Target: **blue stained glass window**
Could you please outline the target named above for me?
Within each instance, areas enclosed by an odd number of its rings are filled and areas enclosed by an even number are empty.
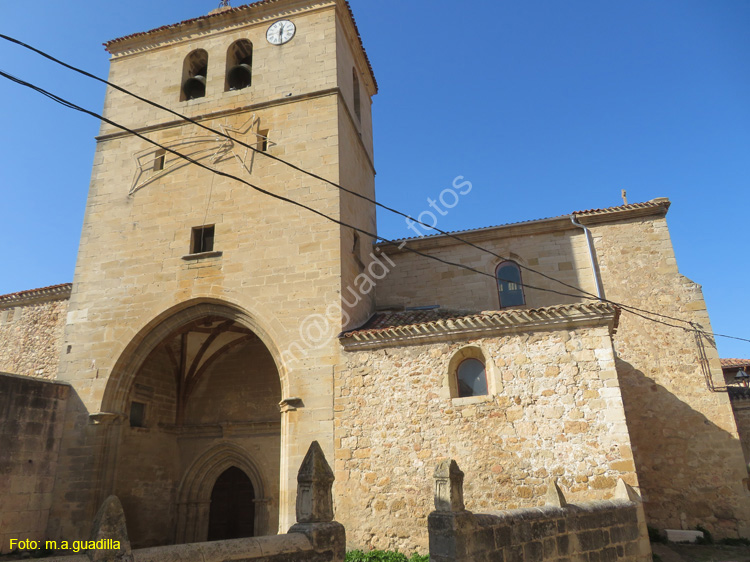
[[[522,284],[520,267],[515,262],[507,261],[502,263],[497,267],[496,274],[501,308],[525,305],[525,299]]]

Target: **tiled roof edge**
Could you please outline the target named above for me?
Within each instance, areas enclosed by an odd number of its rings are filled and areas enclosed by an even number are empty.
[[[627,204],[619,206],[606,208],[577,211],[571,214],[577,217],[590,217],[595,216],[610,215],[629,212],[650,211],[662,208],[666,214],[671,204],[669,198],[656,198],[649,201],[640,203]]]
[[[750,366],[750,359],[732,358],[727,358],[725,359],[720,359],[721,364],[722,368],[732,368],[737,367]]]
[[[17,305],[35,301],[54,300],[60,300],[69,298],[72,290],[72,283],[66,283],[45,287],[17,292],[4,295],[0,295],[0,307],[10,305]]]
[[[498,229],[517,227],[541,225],[543,223],[551,223],[564,220],[569,222],[570,217],[583,218],[587,223],[594,222],[606,222],[607,218],[619,214],[628,213],[639,216],[650,214],[662,207],[666,214],[671,204],[668,198],[657,198],[650,201],[606,208],[576,211],[567,215],[560,215],[552,217],[528,220],[463,230],[450,231],[446,234],[432,234],[421,236],[408,237],[377,244],[379,246],[397,245],[403,242],[413,242],[427,240],[449,239],[449,235],[456,235],[461,236],[486,233]]]
[[[619,324],[620,309],[607,303],[585,303],[552,306],[533,309],[517,309],[501,311],[488,311],[456,318],[442,319],[415,324],[351,331],[343,333],[338,337],[346,350],[365,349],[410,343],[417,344],[446,339],[488,337],[499,333],[538,330],[607,323],[613,333]]]

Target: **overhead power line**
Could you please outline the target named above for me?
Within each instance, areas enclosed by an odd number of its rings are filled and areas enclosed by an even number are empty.
[[[279,162],[309,176],[369,202],[377,206],[435,231],[450,238],[504,261],[510,259],[485,248],[477,245],[453,233],[442,230],[433,225],[425,223],[401,211],[383,204],[358,192],[347,188],[339,184],[281,158],[232,137],[225,132],[214,129],[178,112],[132,92],[120,86],[58,59],[50,54],[9,36],[0,33],[0,38],[28,49],[53,62],[99,82],[107,85],[147,104],[167,112],[183,120],[238,144],[266,157]],[[586,298],[619,306],[624,309],[625,305],[610,300],[563,281],[523,264],[517,263],[520,268],[579,292]],[[628,305],[627,308],[643,313],[689,325],[690,321]],[[580,299],[580,295],[572,295],[548,289],[543,289],[522,283],[518,283],[522,286],[534,289],[543,290]],[[510,281],[494,276],[490,276],[501,281]],[[378,236],[374,238],[384,240]]]
[[[87,114],[137,137],[190,163],[223,177],[235,180],[263,194],[306,210],[330,221],[345,227],[350,228],[374,239],[393,244],[397,242],[334,218],[305,204],[281,195],[273,193],[235,175],[212,168],[182,153],[149,138],[138,132],[56,95],[40,87],[13,76],[3,71],[0,71],[1,76],[13,82],[31,89],[68,108]],[[401,248],[412,253],[447,265],[461,268],[494,279],[498,278],[494,275],[481,271],[466,265],[449,261],[420,251],[405,245]],[[543,291],[579,299],[580,296],[528,284],[521,284],[525,287],[536,290]]]
[[[107,80],[58,59],[50,54],[9,36],[0,33],[0,38],[30,50],[55,63],[113,88],[147,104],[167,112],[183,120],[212,133],[220,136],[302,173],[364,200],[392,213],[396,214],[441,234],[505,261],[510,259],[488,249],[475,244],[453,233],[440,229],[435,225],[431,225],[356,191],[345,187],[331,180],[277,156],[258,149],[257,147],[234,138],[225,132],[217,130],[172,109],[141,96]],[[567,283],[547,274],[522,264],[518,264],[521,268],[577,291],[590,298],[599,300],[598,296],[579,287]]]
[[[397,242],[339,220],[297,201],[271,192],[234,175],[210,167],[190,157],[157,142],[132,129],[106,118],[102,115],[84,108],[40,87],[13,76],[0,70],[1,76],[15,83],[31,89],[66,107],[89,115],[135,136],[190,163],[198,166],[220,176],[235,180],[261,193],[304,209],[330,221],[345,227],[350,228],[374,239],[393,244]],[[592,298],[612,305],[648,320],[671,327],[693,332],[697,331],[707,336],[722,337],[749,342],[749,339],[709,332],[696,328],[692,322],[602,298],[594,297]],[[419,256],[451,266],[456,267],[497,280],[496,276],[463,264],[452,262],[424,252],[408,247],[404,241],[400,247]],[[522,287],[574,298],[581,296],[532,285],[526,283],[520,283]],[[667,318],[687,324],[692,327],[672,325],[660,320],[642,315],[645,314]]]

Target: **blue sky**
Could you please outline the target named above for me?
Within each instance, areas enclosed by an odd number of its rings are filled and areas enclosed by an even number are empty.
[[[620,190],[626,189],[630,203],[665,196],[673,201],[668,220],[681,272],[703,286],[715,331],[748,338],[746,282],[749,273],[747,221],[750,169],[750,2],[739,0],[595,0],[486,0],[467,2],[436,0],[352,0],[352,6],[382,91],[374,100],[375,137],[378,199],[415,215],[460,175],[472,181],[474,188],[438,225],[445,230],[464,229],[564,214],[577,210],[621,204]],[[4,240],[0,294],[72,280],[98,124],[94,119],[66,109],[2,79],[0,99],[7,110],[0,117],[0,187]],[[108,56],[100,44],[106,40],[205,14],[219,3],[205,0],[104,2],[91,0],[6,2],[0,30],[103,77],[108,73]],[[0,69],[36,83],[97,112],[103,107],[103,88],[0,41]],[[380,234],[390,237],[409,236],[402,218],[379,215]],[[723,357],[750,357],[750,343],[719,339],[719,351]]]

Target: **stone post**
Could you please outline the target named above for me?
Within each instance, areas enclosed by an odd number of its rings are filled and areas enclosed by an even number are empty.
[[[439,463],[434,473],[435,487],[434,499],[435,509],[428,517],[429,545],[431,562],[461,562],[473,560],[471,549],[475,546],[475,542],[464,539],[474,536],[478,526],[475,516],[470,512],[466,510],[463,498],[463,490],[464,474],[454,460],[446,460]]]
[[[339,523],[334,521],[332,490],[334,474],[318,442],[314,440],[308,451],[299,470],[297,479],[298,483],[296,505],[297,523],[289,529],[289,533],[303,533],[310,539],[316,552],[322,553],[333,562],[344,562],[346,549],[345,528]]]
[[[451,512],[464,511],[465,507],[463,499],[463,488],[464,474],[459,468],[457,464],[454,460],[446,460],[439,463],[434,473],[435,483],[435,491],[434,500],[436,512]]]
[[[636,503],[639,535],[638,542],[638,562],[650,562],[652,559],[652,553],[649,540],[647,524],[641,496],[635,489],[620,479],[616,487],[615,494],[615,499],[630,501]]]
[[[298,485],[296,507],[297,523],[312,523],[333,521],[332,485],[334,480],[334,475],[318,442],[314,441],[311,445],[299,470],[297,479]]]
[[[565,497],[558,485],[557,479],[551,479],[548,484],[548,488],[546,498],[546,506],[563,508],[568,505]]]
[[[97,542],[97,548],[88,550],[88,555],[92,562],[133,562],[133,557],[127,531],[125,516],[120,500],[115,496],[109,496],[103,503],[96,516],[93,524],[90,540]]]

